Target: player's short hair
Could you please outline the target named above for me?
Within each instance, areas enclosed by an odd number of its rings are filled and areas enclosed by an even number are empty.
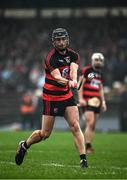
[[[52,33],[52,41],[53,41],[58,38],[67,37],[69,40],[69,36],[67,30],[63,28],[56,28],[58,29],[54,29]]]
[[[96,52],[98,53],[93,53],[91,57],[92,60],[96,59],[100,59],[104,61],[104,55],[101,53],[100,53]]]

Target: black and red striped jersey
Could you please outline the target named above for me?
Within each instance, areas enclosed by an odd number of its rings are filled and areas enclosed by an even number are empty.
[[[94,67],[90,66],[84,66],[86,67],[82,68],[81,72],[81,76],[82,74],[86,80],[85,81],[83,85],[83,97],[86,101],[90,98],[95,97],[99,97],[99,98],[101,97],[100,90],[100,86],[103,82],[102,74],[100,70],[96,70],[92,68]],[[92,75],[90,74],[94,74],[94,78],[92,79],[88,78]]]
[[[69,48],[67,48],[66,54],[60,54],[54,47],[48,54],[45,60],[45,83],[43,89],[43,98],[44,100],[53,101],[60,101],[65,100],[71,97],[72,97],[72,93],[68,86],[63,85],[57,82],[55,78],[51,75],[51,73],[54,69],[58,68],[61,74],[61,76],[67,79],[70,79],[70,64],[73,62],[79,64],[80,57],[79,56],[76,52]]]

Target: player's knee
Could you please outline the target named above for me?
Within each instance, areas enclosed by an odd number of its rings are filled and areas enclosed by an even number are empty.
[[[33,132],[33,136],[36,137],[40,138],[41,139],[42,138],[41,131],[42,130],[36,130]]]
[[[71,127],[71,129],[74,133],[80,131],[79,123],[78,122],[74,122]]]
[[[93,132],[95,129],[95,125],[91,124],[90,123],[89,127]]]
[[[87,116],[86,118],[86,122],[89,123],[90,123],[92,119],[91,116]]]
[[[50,134],[49,132],[41,132],[41,140],[47,140],[45,139],[49,138]]]
[[[35,130],[30,137],[32,140],[33,138],[33,140],[35,143],[40,142],[42,138],[41,134],[41,130]]]

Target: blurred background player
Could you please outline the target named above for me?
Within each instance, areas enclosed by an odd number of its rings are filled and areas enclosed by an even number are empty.
[[[85,129],[84,134],[86,142],[86,149],[87,153],[91,153],[95,151],[94,150],[92,146],[92,143],[94,135],[95,129],[96,121],[98,118],[101,111],[106,111],[107,107],[106,106],[103,88],[102,69],[104,65],[104,57],[102,53],[94,53],[91,58],[91,65],[86,66],[82,68],[81,72],[81,76],[79,78],[79,83],[81,86],[79,89],[79,100],[80,106],[84,107],[83,108],[85,123],[86,128]]]
[[[54,124],[56,116],[64,116],[68,123],[73,135],[75,144],[80,156],[80,165],[83,169],[87,167],[86,155],[84,137],[79,124],[79,112],[75,101],[73,97],[72,92],[70,88],[74,88],[77,87],[77,73],[79,61],[79,56],[76,52],[69,48],[68,49],[69,43],[69,36],[66,30],[62,28],[58,28],[53,31],[52,36],[52,42],[54,47],[48,54],[45,61],[45,72],[46,74],[45,79],[45,83],[43,89],[43,105],[42,130],[35,130],[27,140],[20,142],[15,158],[16,164],[20,165],[23,161],[24,156],[27,150],[32,144],[37,143],[48,138],[52,131]]]

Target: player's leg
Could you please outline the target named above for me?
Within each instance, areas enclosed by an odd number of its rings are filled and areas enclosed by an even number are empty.
[[[18,148],[15,158],[16,164],[19,165],[23,162],[23,159],[26,152],[29,147],[33,144],[40,142],[42,140],[44,140],[49,137],[52,131],[55,119],[55,117],[54,116],[44,115],[43,114],[42,125],[42,129],[40,130],[35,130],[26,141],[21,141]]]
[[[72,132],[74,139],[75,144],[80,156],[81,160],[80,164],[82,168],[84,168],[88,166],[87,164],[86,157],[86,153],[85,146],[84,137],[79,124],[79,112],[77,106],[68,106],[67,108],[66,106],[65,114],[65,118],[67,121]]]
[[[96,119],[96,117],[94,111],[89,111],[89,110],[85,112],[85,122],[86,126],[84,134],[86,142],[86,147],[87,153],[94,152],[94,149],[92,147],[92,143],[95,131]]]
[[[50,135],[52,131],[55,119],[55,118],[54,116],[44,115],[43,114],[42,123],[42,129],[40,130],[35,130],[26,141],[27,147],[29,147],[33,144],[40,142],[42,140],[43,140],[47,139]]]

